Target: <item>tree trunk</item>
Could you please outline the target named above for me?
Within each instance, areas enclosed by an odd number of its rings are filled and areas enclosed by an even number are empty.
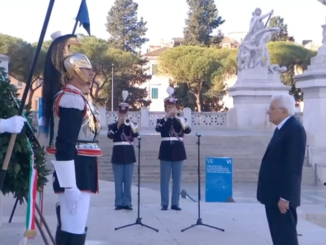
[[[201,105],[202,99],[201,97],[202,93],[202,86],[203,82],[198,81],[198,88],[196,89],[192,89],[189,83],[187,83],[188,88],[191,93],[196,97],[196,103],[198,112],[202,112],[202,103]]]
[[[32,101],[35,90],[31,88],[29,90],[28,103],[26,103],[32,107]]]
[[[201,98],[200,93],[196,93],[198,94],[194,94],[196,98],[196,103],[198,111],[198,112],[202,112]]]

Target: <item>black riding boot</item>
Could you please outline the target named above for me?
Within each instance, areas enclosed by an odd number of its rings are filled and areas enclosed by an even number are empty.
[[[71,238],[72,234],[69,233],[61,230],[60,227],[57,227],[56,235],[55,237],[55,241],[56,245],[70,245],[71,243]]]
[[[71,239],[69,245],[85,245],[86,241],[87,230],[87,226],[85,229],[85,233],[83,234],[71,234]]]
[[[57,227],[55,238],[55,241],[56,245],[70,245],[71,235],[71,234],[61,230],[61,220],[60,211],[60,207],[59,203],[56,204],[56,208],[57,222],[58,222]]]

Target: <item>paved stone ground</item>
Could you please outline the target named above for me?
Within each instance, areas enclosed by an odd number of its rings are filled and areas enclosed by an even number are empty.
[[[89,232],[87,245],[175,245],[211,245],[215,244],[232,245],[257,245],[272,244],[271,242],[263,206],[255,202],[217,203],[208,203],[202,202],[202,219],[207,224],[224,228],[226,232],[222,232],[202,226],[193,228],[183,233],[180,230],[196,222],[197,216],[197,204],[187,199],[181,199],[182,212],[171,211],[161,212],[159,204],[159,192],[153,188],[141,188],[141,215],[144,223],[159,229],[158,233],[140,226],[136,226],[116,231],[113,228],[135,222],[137,215],[137,210],[131,211],[114,211],[113,206],[114,194],[112,182],[100,181],[101,192],[92,199],[89,220]],[[299,210],[299,219],[298,232],[303,235],[299,237],[301,245],[325,245],[326,229],[305,220],[308,216],[316,218],[326,213],[325,204],[312,203],[303,205]],[[24,231],[25,207],[19,206],[11,224],[7,224],[14,200],[8,195],[4,200],[3,213],[3,224],[0,230],[0,245],[18,244]],[[47,222],[54,233],[56,222],[54,207],[57,197],[52,194],[51,187],[46,187],[45,194],[44,212]],[[44,244],[39,234],[36,239],[29,241],[29,245],[39,245]],[[137,190],[134,186],[133,193],[133,202],[135,206]],[[238,193],[237,188],[234,193]]]
[[[326,205],[326,187],[320,185],[316,186],[312,185],[302,185],[301,190],[301,205],[311,204],[315,204]],[[257,203],[256,195],[257,183],[233,183],[233,197],[236,203]],[[198,200],[197,199],[198,186],[197,183],[183,183],[181,189],[185,189],[192,199]],[[143,183],[142,186],[150,189],[159,191],[160,188],[159,183]],[[201,185],[202,200],[205,200],[205,184]]]

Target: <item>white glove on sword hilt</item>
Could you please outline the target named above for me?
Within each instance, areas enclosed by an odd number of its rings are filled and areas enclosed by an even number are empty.
[[[81,191],[77,188],[66,188],[64,192],[64,194],[66,202],[69,212],[73,215],[77,213],[79,202],[81,195]]]
[[[17,134],[21,132],[24,126],[24,124],[26,121],[26,119],[24,117],[20,116],[13,116],[13,117],[6,119],[0,119],[0,133],[12,133]]]

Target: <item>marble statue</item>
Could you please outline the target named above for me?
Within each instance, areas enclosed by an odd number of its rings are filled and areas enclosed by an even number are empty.
[[[322,26],[323,28],[323,37],[322,42],[325,46],[326,42],[326,26],[324,25]],[[326,0],[316,0],[318,1],[324,5],[326,6]],[[326,24],[326,18],[325,20],[325,24]]]
[[[237,58],[238,70],[240,71],[246,69],[253,69],[259,66],[266,68],[269,73],[281,73],[287,70],[283,66],[282,68],[277,65],[270,65],[270,56],[268,50],[266,46],[271,39],[273,35],[280,32],[280,27],[266,28],[263,21],[266,17],[270,17],[273,13],[273,10],[268,13],[264,15],[261,15],[261,8],[256,8],[251,19],[249,32],[248,33],[239,47]]]

